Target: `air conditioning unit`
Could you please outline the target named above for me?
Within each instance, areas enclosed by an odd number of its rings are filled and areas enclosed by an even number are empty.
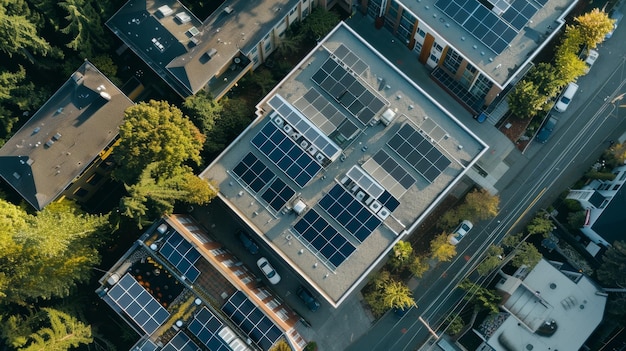
[[[318,151],[315,146],[312,145],[307,148],[307,152],[311,155],[316,155],[314,154]]]
[[[381,203],[377,201],[373,201],[369,207],[370,209],[376,213],[382,208],[382,207]]]
[[[301,134],[297,132],[295,132],[291,134],[291,138],[294,140],[298,140],[300,138]]]
[[[300,145],[303,149],[307,149],[305,148],[309,147],[309,145],[308,141],[304,140],[303,139],[300,143]]]
[[[326,160],[325,156],[321,153],[318,153],[315,157],[318,162],[320,163],[324,163],[325,159]]]
[[[275,116],[273,120],[276,125],[280,127],[282,127],[284,123],[283,119],[279,116]]]
[[[289,133],[294,129],[290,126],[291,125],[286,124],[283,127],[284,132]]]
[[[384,220],[390,215],[390,211],[387,208],[383,207],[377,214],[380,219]]]
[[[362,191],[358,191],[360,192],[357,192],[356,197],[357,200],[361,201],[365,198],[366,194]]]

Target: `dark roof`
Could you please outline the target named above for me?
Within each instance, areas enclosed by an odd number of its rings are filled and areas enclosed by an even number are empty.
[[[604,196],[597,191],[594,191],[592,195],[588,200],[594,207],[599,208],[606,199]]]
[[[592,226],[592,229],[609,243],[619,240],[623,240],[626,241],[626,220],[624,217],[624,210],[626,207],[626,190],[623,185],[616,193],[615,195],[599,217]]]
[[[248,54],[275,25],[286,15],[287,11],[298,4],[298,0],[227,0],[203,22],[199,20],[177,0],[150,1],[142,0],[130,0],[105,24],[180,95],[185,97],[196,93],[233,63],[233,59],[243,53]],[[167,16],[160,16],[158,8],[166,4],[173,12]],[[189,22],[182,23],[174,16],[185,11],[190,17]],[[197,31],[197,35],[191,35],[189,31],[193,26]],[[215,52],[210,56],[206,53],[210,51]]]
[[[134,103],[90,63],[86,61],[28,121],[0,150],[0,175],[27,201],[39,211],[57,198],[75,178],[81,174],[106,146],[110,144],[118,135],[118,127],[122,123],[124,110]]]

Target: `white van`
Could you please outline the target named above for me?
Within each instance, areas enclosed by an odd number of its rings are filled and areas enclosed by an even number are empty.
[[[568,107],[572,99],[577,91],[579,87],[577,84],[572,82],[567,86],[555,105],[554,109],[559,112],[564,112]]]

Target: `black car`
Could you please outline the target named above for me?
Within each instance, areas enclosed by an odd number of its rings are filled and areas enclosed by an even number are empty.
[[[297,296],[303,301],[310,311],[314,312],[318,310],[320,306],[320,304],[307,289],[302,286],[298,288],[297,292]]]
[[[556,118],[550,116],[548,120],[544,125],[539,131],[536,138],[541,143],[546,143],[551,135],[555,126],[557,122]]]
[[[243,231],[239,231],[238,233],[238,237],[240,241],[241,241],[243,245],[250,253],[254,255],[258,253],[259,249],[256,243]]]

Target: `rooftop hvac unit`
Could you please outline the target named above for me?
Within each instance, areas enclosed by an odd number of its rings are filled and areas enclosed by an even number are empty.
[[[283,127],[283,129],[286,133],[290,133],[293,130],[291,126],[287,124],[286,123]]]
[[[163,5],[157,9],[157,13],[163,17],[169,16],[170,15],[174,12],[169,6],[165,5]]]
[[[298,140],[300,138],[301,134],[296,132],[295,132],[291,134],[291,138],[294,140]]]
[[[369,207],[369,208],[375,212],[378,212],[382,207],[381,203],[377,201],[373,201]]]
[[[315,155],[315,154],[317,151],[316,147],[312,145],[307,148],[307,152],[311,155]]]
[[[187,23],[191,21],[191,17],[185,12],[181,12],[177,14],[176,13],[175,18],[182,24]]]
[[[318,153],[315,157],[318,162],[323,163],[325,161],[325,157],[322,153]]]
[[[303,213],[307,206],[306,205],[302,200],[298,200],[293,207],[294,212],[299,215]]]
[[[227,14],[229,14],[233,12],[235,10],[232,7],[228,6],[227,5],[224,9],[224,12]]]
[[[309,145],[308,141],[304,140],[303,139],[300,143],[300,146],[305,149],[309,146]]]
[[[80,72],[74,72],[71,76],[72,80],[78,85],[83,83],[82,82],[84,77]]]
[[[390,215],[390,211],[387,208],[383,207],[377,214],[380,219],[384,220]]]
[[[280,127],[283,126],[284,121],[283,120],[280,116],[276,116],[273,120],[276,125]]]
[[[361,201],[365,198],[366,194],[362,191],[359,191],[356,195],[356,199],[360,201]]]
[[[214,48],[210,48],[205,54],[210,58],[214,57],[217,53],[217,50]]]
[[[168,227],[167,224],[164,223],[162,224],[157,227],[157,231],[161,234],[163,234],[167,231]]]

